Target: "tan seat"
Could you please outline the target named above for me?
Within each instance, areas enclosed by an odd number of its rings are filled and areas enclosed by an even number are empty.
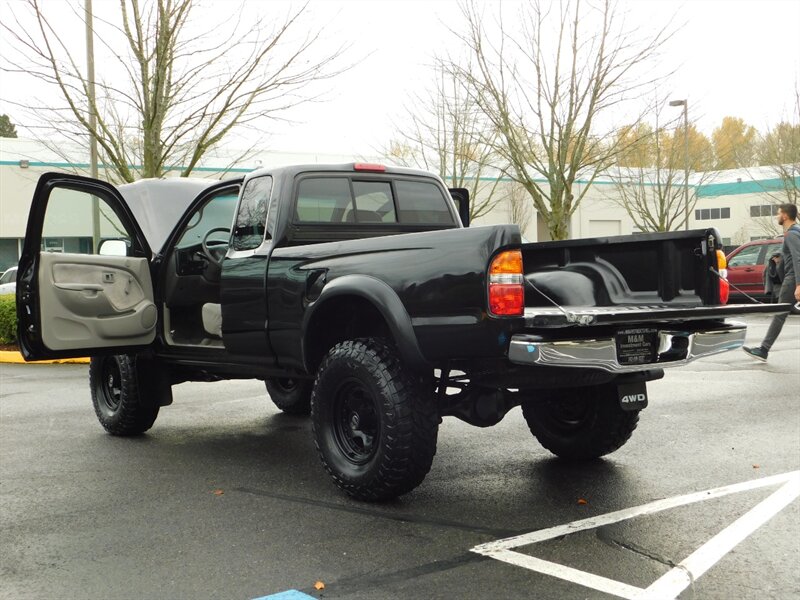
[[[207,303],[202,306],[202,319],[203,327],[207,334],[218,338],[222,338],[222,321],[221,304]]]
[[[377,212],[359,209],[357,210],[349,210],[345,216],[345,222],[355,222],[357,217],[359,223],[378,223],[382,222],[382,218]]]

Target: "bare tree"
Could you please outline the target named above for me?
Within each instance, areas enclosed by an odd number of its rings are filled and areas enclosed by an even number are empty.
[[[760,235],[757,237],[766,238],[774,238],[784,234],[782,227],[778,224],[775,216],[761,216],[759,217],[752,217],[752,222],[755,227],[755,229]],[[776,202],[770,205],[777,215],[777,208],[780,203]],[[750,230],[748,227],[748,233]]]
[[[658,52],[669,37],[669,24],[647,39],[636,39],[610,1],[587,5],[578,0],[552,3],[536,0],[523,5],[518,19],[521,27],[508,31],[500,9],[495,30],[487,27],[488,20],[476,0],[466,0],[462,7],[467,27],[455,33],[464,43],[472,60],[468,69],[454,61],[452,67],[459,80],[489,120],[497,137],[495,148],[500,159],[509,165],[508,175],[524,187],[554,240],[568,238],[570,219],[596,177],[612,164],[618,149],[605,143],[609,131],[600,131],[600,122],[611,109],[654,83],[654,77],[640,71]],[[576,194],[573,186],[579,179],[585,183]]]
[[[769,168],[775,178],[780,179],[782,188],[778,194],[771,194],[776,204],[787,202],[795,204],[800,203],[800,86],[795,85],[794,106],[791,119],[782,121],[767,131],[760,145],[759,158],[759,163]]]
[[[524,235],[531,223],[532,217],[532,207],[526,190],[518,184],[514,184],[509,189],[507,197],[509,205],[509,218],[511,222],[517,224]]]
[[[617,165],[607,171],[613,184],[608,198],[623,208],[639,230],[651,232],[673,231],[684,227],[697,202],[697,189],[710,179],[711,173],[705,169],[713,160],[710,143],[702,134],[690,127],[689,164],[695,179],[689,187],[688,206],[686,195],[684,129],[674,129],[672,123],[662,127],[659,122],[662,105],[654,111],[655,128],[643,121],[620,130],[615,146],[625,149],[617,155]]]
[[[462,87],[452,71],[448,71],[438,60],[434,70],[436,86],[426,95],[415,97],[406,110],[405,124],[398,128],[397,137],[383,153],[389,159],[404,166],[418,168],[438,173],[449,186],[468,189],[470,195],[470,219],[476,219],[489,213],[500,200],[499,187],[502,171],[497,168],[497,156],[494,150],[494,133],[473,99]]]
[[[282,116],[286,110],[311,98],[302,94],[307,85],[336,75],[342,47],[321,56],[316,55],[320,31],[304,31],[301,21],[306,5],[282,15],[269,14],[243,25],[242,12],[233,7],[231,20],[213,23],[203,32],[190,20],[196,5],[192,0],[119,0],[119,21],[113,22],[94,19],[96,37],[106,58],[96,82],[96,100],[89,92],[91,83],[78,60],[83,49],[68,47],[62,23],[52,21],[41,0],[25,0],[29,15],[15,7],[12,20],[2,22],[3,32],[13,37],[19,56],[4,60],[3,70],[26,74],[55,88],[59,102],[44,102],[30,107],[47,132],[44,136],[57,151],[65,139],[87,140],[92,134],[97,140],[101,159],[113,180],[132,181],[139,177],[159,177],[171,170],[179,170],[182,177],[191,174],[206,153],[234,132]]]

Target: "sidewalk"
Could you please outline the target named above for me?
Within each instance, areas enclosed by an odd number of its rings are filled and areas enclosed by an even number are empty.
[[[14,350],[0,350],[0,363],[25,364],[89,364],[90,359],[86,357],[52,360],[34,361],[27,363],[19,352]]]

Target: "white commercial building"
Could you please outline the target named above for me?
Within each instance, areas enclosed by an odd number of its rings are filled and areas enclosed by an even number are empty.
[[[777,233],[773,215],[775,205],[781,201],[783,184],[769,167],[690,175],[690,195],[698,197],[689,220],[689,228],[715,227],[720,230],[726,245],[738,245],[750,240],[771,237]],[[44,172],[61,171],[88,175],[88,159],[69,162],[39,142],[25,139],[0,138],[0,271],[16,264],[21,251],[30,204],[38,178]],[[571,238],[580,238],[630,234],[639,231],[620,203],[617,187],[611,180],[600,178],[591,185],[570,223]],[[364,160],[364,157],[322,154],[263,153],[248,158],[245,164],[230,165],[229,157],[208,155],[203,163],[192,172],[193,177],[222,179],[246,173],[256,168],[292,164],[344,163]],[[512,222],[510,199],[513,183],[502,178],[497,187],[501,200],[488,214],[476,220],[475,225]],[[92,241],[70,236],[68,232],[45,240],[47,249],[53,251],[81,251]],[[547,229],[532,210],[532,214],[522,233],[530,241],[549,239]],[[573,192],[576,196],[584,190],[585,182],[578,182]],[[80,151],[74,151],[69,156],[81,156]],[[179,168],[170,173],[178,176]]]

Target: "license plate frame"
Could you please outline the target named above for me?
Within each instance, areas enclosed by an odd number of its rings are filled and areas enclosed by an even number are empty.
[[[627,366],[652,364],[657,360],[658,340],[658,330],[651,328],[632,328],[618,331],[615,336],[615,342],[617,358],[617,362],[621,365]]]

